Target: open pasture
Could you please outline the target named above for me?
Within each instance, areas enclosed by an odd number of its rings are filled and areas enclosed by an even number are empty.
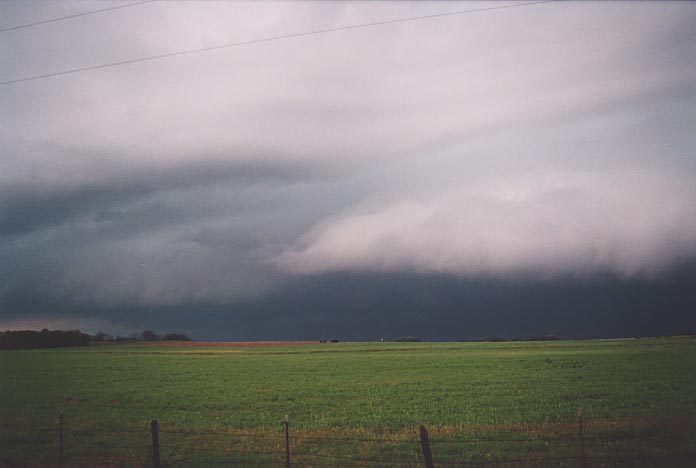
[[[423,466],[417,428],[422,423],[429,429],[435,466],[692,466],[696,457],[696,338],[647,338],[626,340],[484,343],[337,343],[266,346],[156,346],[143,343],[46,350],[6,351],[0,352],[0,460],[8,466],[57,466],[59,411],[65,414],[64,466],[151,466],[150,420],[158,419],[163,465],[187,467],[222,466],[286,466],[283,419],[289,417],[292,466]],[[584,458],[579,442],[577,408],[582,407]]]

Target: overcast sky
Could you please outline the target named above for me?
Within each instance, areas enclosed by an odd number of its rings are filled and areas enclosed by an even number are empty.
[[[482,11],[290,38],[0,85],[0,328],[66,327],[127,333],[147,327],[192,333],[196,338],[374,338],[402,333],[447,340],[489,334],[562,333],[573,337],[685,331],[696,326],[695,264],[696,249],[696,4],[688,2],[559,2],[494,9],[516,2],[154,2],[0,33],[0,82],[199,48],[388,20],[478,9]],[[0,1],[0,29],[127,3]]]

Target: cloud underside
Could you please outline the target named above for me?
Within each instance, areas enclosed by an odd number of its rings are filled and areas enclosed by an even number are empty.
[[[435,273],[462,275],[483,275],[533,274],[546,276],[608,272],[624,275],[656,275],[696,252],[696,198],[687,181],[671,176],[639,172],[607,172],[600,173],[532,173],[514,176],[482,179],[466,186],[447,190],[424,199],[402,200],[339,216],[323,222],[305,236],[299,246],[280,255],[275,260],[282,269],[296,273],[319,273],[333,271],[361,271]]]
[[[553,277],[601,272],[651,278],[695,257],[696,197],[690,185],[696,177],[696,139],[692,138],[696,112],[696,3],[558,2],[301,37],[0,86],[0,317],[15,310],[32,312],[33,300],[70,307],[230,304],[266,297],[294,282],[316,281],[326,272],[443,274],[456,283],[458,276]],[[488,2],[310,2],[305,4],[253,2],[151,2],[144,5],[6,33],[0,46],[0,81],[98,64],[307,31],[490,6]],[[0,23],[4,27],[85,11],[85,2],[0,2]]]

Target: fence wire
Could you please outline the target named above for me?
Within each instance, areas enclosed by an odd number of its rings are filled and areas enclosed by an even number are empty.
[[[159,451],[162,455],[161,465],[155,466],[152,434],[146,429],[91,429],[77,424],[73,429],[68,421],[62,434],[57,427],[33,427],[30,432],[41,435],[33,440],[18,440],[19,444],[36,443],[36,449],[47,452],[46,461],[55,460],[58,446],[63,468],[103,465],[144,468],[178,468],[221,466],[267,466],[273,468],[286,468],[288,455],[291,467],[337,467],[413,468],[424,466],[423,444],[427,443],[433,455],[434,467],[442,468],[503,466],[520,467],[561,467],[584,468],[604,466],[631,467],[653,466],[688,467],[696,460],[696,444],[688,441],[696,429],[689,419],[681,429],[659,427],[659,419],[654,426],[615,429],[616,421],[604,421],[595,429],[585,421],[585,433],[535,430],[531,433],[518,430],[498,434],[466,435],[455,432],[439,432],[435,425],[425,443],[416,430],[399,435],[351,436],[340,432],[334,437],[324,429],[316,436],[306,429],[288,432],[289,454],[286,447],[286,435],[281,428],[276,434],[238,430],[164,428],[158,431]],[[13,431],[10,426],[0,426],[0,437]],[[58,464],[44,463],[50,467]]]

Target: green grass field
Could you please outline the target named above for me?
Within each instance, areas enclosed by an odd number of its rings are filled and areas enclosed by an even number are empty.
[[[52,466],[57,463],[59,411],[65,411],[65,466],[147,466],[150,462],[150,419],[159,420],[162,456],[169,466],[192,467],[221,466],[284,466],[283,419],[289,415],[293,466],[422,466],[417,430],[420,423],[429,429],[436,466],[582,466],[578,437],[577,408],[582,406],[587,466],[693,466],[696,461],[696,338],[649,338],[632,340],[484,343],[347,343],[273,347],[171,347],[136,344],[0,352],[0,460],[8,466]]]

